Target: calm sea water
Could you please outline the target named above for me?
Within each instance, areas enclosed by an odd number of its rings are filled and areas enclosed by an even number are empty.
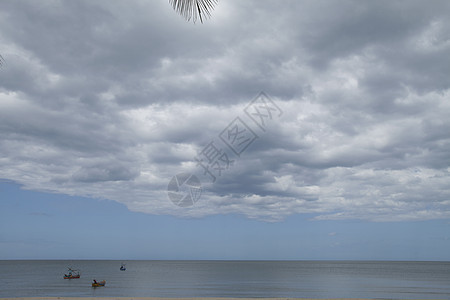
[[[450,262],[390,262],[368,261],[126,261],[127,271],[119,271],[121,261],[101,261],[91,260],[69,261],[50,260],[52,261],[0,261],[0,297],[20,297],[37,296],[42,297],[73,296],[106,297],[110,296],[123,297],[282,297],[319,298],[339,297],[344,298],[366,298],[417,299],[421,298],[450,299]],[[81,270],[81,279],[64,280],[63,275],[69,266]],[[93,278],[108,281],[105,287],[91,288]]]

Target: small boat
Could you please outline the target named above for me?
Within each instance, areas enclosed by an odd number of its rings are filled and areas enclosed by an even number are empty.
[[[126,269],[125,264],[122,263],[122,264],[120,268],[121,271],[125,271]]]
[[[92,287],[98,287],[105,286],[106,282],[105,280],[98,282],[94,279],[94,282],[92,283]]]
[[[80,278],[80,274],[79,270],[71,269],[73,268],[68,267],[68,271],[69,270],[68,274],[64,274],[64,279],[75,279]]]

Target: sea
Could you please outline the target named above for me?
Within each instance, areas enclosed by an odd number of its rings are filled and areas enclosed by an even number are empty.
[[[0,264],[0,298],[21,297],[235,297],[332,298],[412,299],[450,299],[450,262],[372,261],[169,261],[135,260],[125,261],[103,260],[2,260]],[[78,279],[62,279],[69,267],[80,270],[82,276]],[[106,280],[106,286],[94,288],[90,285],[94,278],[98,281]],[[126,263],[126,271],[119,271],[122,263]]]

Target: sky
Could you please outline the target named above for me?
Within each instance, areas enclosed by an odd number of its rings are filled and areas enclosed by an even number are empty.
[[[41,0],[4,0],[0,2],[0,124],[0,259],[363,259],[386,260],[450,260],[450,17],[449,1],[385,1],[221,0],[204,23],[184,20],[166,0],[95,1]]]

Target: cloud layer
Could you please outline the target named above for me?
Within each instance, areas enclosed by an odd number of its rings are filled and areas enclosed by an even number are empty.
[[[5,61],[0,71],[0,178],[17,182],[28,189],[109,199],[125,204],[130,210],[148,213],[198,217],[216,214],[241,214],[251,218],[275,221],[292,214],[310,213],[317,219],[364,219],[374,221],[420,220],[450,217],[450,50],[450,5],[445,1],[338,1],[221,1],[210,19],[203,24],[188,23],[164,1],[129,1],[120,4],[107,1],[5,1],[0,3],[0,52]],[[196,173],[202,181],[203,192],[199,202],[188,208],[176,207],[167,197],[167,186],[173,175],[183,172]],[[220,139],[220,134],[237,116],[259,136],[240,156],[234,155]],[[212,141],[234,161],[212,184],[194,159]],[[243,111],[261,90],[268,94],[284,114],[273,118],[263,132]]]

